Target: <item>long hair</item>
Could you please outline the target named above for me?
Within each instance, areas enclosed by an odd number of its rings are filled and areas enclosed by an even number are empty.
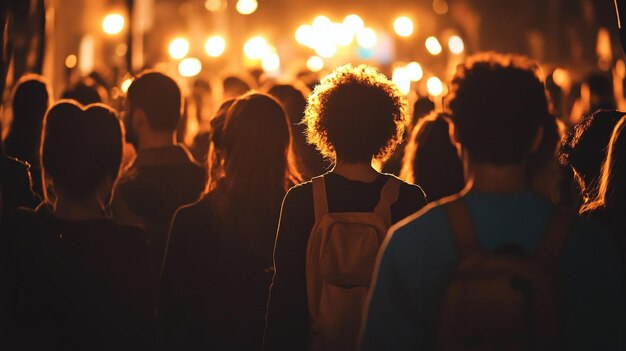
[[[433,112],[426,117],[420,118],[413,130],[409,142],[406,147],[400,177],[406,181],[420,185],[427,194],[429,201],[434,201],[459,192],[464,188],[465,184],[463,165],[457,154],[457,150],[450,140],[449,135],[449,124],[446,114]]]
[[[221,136],[222,160],[217,166],[220,170],[215,170],[211,173],[224,175],[217,181],[218,185],[215,191],[209,192],[206,196],[217,196],[217,200],[219,220],[226,229],[246,236],[253,241],[260,240],[256,235],[263,228],[268,228],[273,232],[276,227],[282,199],[291,184],[297,184],[300,180],[291,151],[291,134],[288,119],[281,105],[273,98],[267,95],[256,93],[249,93],[237,99],[227,111]],[[268,244],[271,253],[270,240]]]
[[[610,210],[626,209],[626,177],[626,134],[624,130],[626,123],[626,116],[621,118],[615,127],[609,142],[606,158],[602,167],[597,195],[594,200],[582,206],[579,212],[582,213],[591,212],[603,208]]]

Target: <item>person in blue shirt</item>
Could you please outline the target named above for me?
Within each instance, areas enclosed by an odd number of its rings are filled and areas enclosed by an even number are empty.
[[[452,115],[451,135],[464,162],[467,186],[460,196],[469,211],[479,246],[486,250],[492,250],[512,242],[530,253],[536,249],[556,208],[545,198],[531,190],[525,177],[527,158],[538,148],[542,138],[542,121],[550,117],[547,98],[536,65],[522,57],[491,53],[472,57],[458,69],[452,81],[447,107]],[[437,348],[437,327],[444,291],[459,260],[448,221],[441,206],[442,201],[428,206],[392,227],[378,259],[374,286],[370,293],[366,320],[363,324],[360,343],[360,350],[432,350]],[[562,306],[560,336],[561,348],[567,350],[626,350],[626,319],[625,296],[622,267],[611,232],[590,221],[575,217],[560,255],[561,301]]]

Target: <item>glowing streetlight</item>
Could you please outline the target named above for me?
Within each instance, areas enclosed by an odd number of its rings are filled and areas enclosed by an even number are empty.
[[[394,29],[397,35],[401,36],[402,37],[408,37],[412,34],[414,30],[414,26],[413,21],[409,18],[405,16],[399,16],[394,22]]]
[[[264,38],[260,36],[255,36],[247,41],[244,45],[244,53],[248,58],[253,59],[259,59],[265,55],[269,50],[269,46]]]
[[[224,53],[226,45],[225,39],[222,36],[216,35],[207,39],[205,46],[205,52],[211,57],[219,57]]]
[[[176,38],[169,44],[168,51],[171,57],[175,59],[180,59],[184,57],[188,54],[190,46],[188,40],[184,38]]]
[[[74,68],[77,64],[77,56],[73,54],[66,56],[66,58],[65,63],[66,67],[70,69]]]
[[[416,62],[411,62],[405,67],[405,71],[407,75],[411,81],[418,81],[422,79],[423,75],[423,70],[420,64]]]
[[[195,58],[186,58],[180,61],[178,66],[178,70],[181,76],[186,77],[192,77],[196,76],[200,73],[202,69],[202,65],[199,59]]]
[[[427,84],[427,89],[430,95],[436,97],[440,96],[443,92],[443,84],[439,78],[435,77],[432,77],[428,79]]]
[[[317,56],[312,56],[307,60],[306,65],[309,70],[313,72],[317,72],[321,71],[324,67],[324,61],[321,57]]]
[[[364,22],[359,16],[354,14],[349,14],[351,15],[346,16],[343,21],[344,26],[349,30],[352,35],[355,35],[361,31],[364,27]]]
[[[358,33],[356,37],[358,44],[362,47],[367,49],[372,48],[376,45],[377,41],[377,37],[376,33],[373,29],[369,28],[364,28]]]
[[[253,13],[257,10],[258,6],[258,2],[255,0],[238,0],[236,7],[237,12],[243,15],[249,15]]]
[[[451,53],[456,54],[461,54],[464,50],[464,43],[462,39],[458,36],[454,35],[449,38],[448,42],[448,46]]]
[[[265,72],[275,72],[279,71],[280,67],[280,58],[278,54],[274,52],[270,52],[266,54],[261,58],[261,66]]]
[[[107,34],[111,35],[115,35],[120,33],[124,29],[125,20],[123,16],[117,13],[113,13],[108,15],[103,19],[102,26],[103,31]]]
[[[425,44],[426,47],[428,51],[431,55],[439,55],[442,51],[442,47],[438,40],[433,36],[431,36],[426,39]]]

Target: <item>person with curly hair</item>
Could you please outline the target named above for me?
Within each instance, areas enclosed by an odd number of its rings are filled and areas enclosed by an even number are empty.
[[[382,165],[392,153],[401,140],[408,117],[405,97],[387,78],[373,68],[363,65],[356,67],[346,64],[321,80],[309,98],[304,120],[307,125],[307,139],[334,165],[331,171],[322,176],[326,191],[328,212],[372,212],[379,200],[383,187],[394,176],[378,172],[375,165]],[[271,288],[266,321],[265,350],[304,350],[309,348],[311,329],[307,299],[305,260],[308,241],[316,219],[313,198],[313,182],[307,182],[291,188],[284,198],[274,252],[274,276]],[[391,222],[395,223],[426,205],[426,198],[420,187],[401,182],[397,201],[390,206]]]

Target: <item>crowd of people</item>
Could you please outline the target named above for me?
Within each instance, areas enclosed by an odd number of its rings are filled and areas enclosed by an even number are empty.
[[[626,114],[613,110],[592,111],[570,130],[554,113],[549,92],[537,64],[522,56],[488,53],[472,56],[457,68],[441,111],[427,98],[419,98],[410,109],[406,97],[387,77],[372,67],[344,65],[318,81],[310,92],[304,83],[276,84],[254,91],[244,79],[229,77],[223,81],[223,98],[205,130],[185,139],[186,100],[174,78],[150,69],[134,76],[118,112],[104,103],[106,92],[93,77],[67,90],[56,103],[45,78],[29,73],[16,82],[11,99],[13,119],[3,143],[0,176],[0,292],[0,350],[69,349],[102,350],[553,350],[626,349],[626,146]],[[201,124],[202,92],[192,95]],[[196,92],[211,89],[199,81]]]

